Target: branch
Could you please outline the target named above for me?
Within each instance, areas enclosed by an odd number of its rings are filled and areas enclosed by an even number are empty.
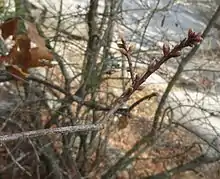
[[[120,43],[118,44],[117,44],[120,49],[119,49],[122,54],[126,57],[128,62],[130,75],[131,77],[132,83],[133,85],[135,81],[135,77],[134,74],[131,60],[131,56],[132,48],[133,48],[131,44],[131,46],[127,46],[126,42],[122,36],[120,37],[121,39],[121,45]]]
[[[20,139],[33,138],[48,135],[59,133],[73,133],[80,132],[97,131],[103,129],[103,126],[101,125],[80,125],[76,126],[70,126],[57,128],[43,129],[32,131],[17,133],[5,135],[0,136],[0,143],[5,142],[13,141],[16,140]]]
[[[70,93],[61,87],[48,81],[44,80],[34,76],[29,76],[28,78],[24,79],[18,79],[25,83],[29,83],[29,81],[33,81],[43,85],[49,88],[57,91],[67,96],[68,100],[69,99],[72,103],[73,101],[77,103],[85,106],[91,109],[93,109],[97,111],[106,111],[106,112],[111,110],[112,108],[111,106],[107,106],[90,101],[85,101],[80,97],[77,96]],[[17,77],[14,76],[8,72],[4,70],[3,70],[1,71],[0,72],[0,82],[3,82],[15,80]],[[115,112],[119,114],[124,114],[124,109],[120,108]]]
[[[219,160],[220,159],[210,159],[210,160],[205,158],[204,155],[201,155],[199,156],[187,163],[182,165],[180,165],[171,169],[167,171],[164,171],[155,175],[152,176],[142,177],[142,179],[166,179],[170,178],[174,175],[181,172],[185,172],[186,171],[195,169],[195,168],[200,166],[204,164],[207,164],[215,162]]]
[[[151,63],[149,64],[148,68],[145,73],[144,73],[140,76],[136,75],[132,82],[132,86],[125,91],[120,97],[117,101],[117,102],[121,101],[119,102],[127,101],[132,94],[137,90],[138,90],[141,85],[145,82],[147,78],[160,68],[163,64],[169,60],[169,59],[174,58],[181,56],[181,52],[184,48],[188,47],[192,47],[195,46],[194,48],[198,47],[194,45],[199,43],[203,40],[202,35],[201,33],[196,33],[189,29],[188,32],[188,37],[184,39],[172,49],[171,50],[169,44],[164,44],[163,47],[163,54],[164,55],[159,58],[152,59]],[[127,57],[129,63],[130,59],[129,58],[132,51],[132,47],[127,47],[125,40],[121,37],[121,43],[118,44],[119,49],[120,47],[120,52]],[[128,69],[131,71],[132,73],[132,69]]]
[[[164,54],[160,59],[156,59],[152,60],[152,62],[149,66],[147,71],[140,77],[136,76],[135,82],[131,87],[126,90],[116,102],[115,106],[106,116],[109,118],[111,114],[119,108],[121,104],[129,99],[129,98],[139,87],[150,75],[160,68],[160,66],[168,60],[173,57],[177,57],[181,55],[180,51],[184,48],[188,46],[193,46],[198,42],[202,41],[202,37],[204,38],[210,30],[213,23],[217,18],[220,10],[220,6],[219,6],[206,28],[202,35],[199,33],[197,34],[191,30],[188,31],[188,38],[183,40],[178,44],[171,50],[169,46],[164,44],[163,49]],[[154,139],[157,126],[161,112],[163,106],[168,95],[176,80],[179,76],[183,69],[183,67],[195,53],[200,46],[195,46],[188,55],[187,55],[179,66],[177,74],[172,78],[174,78],[169,84],[164,94],[156,112],[156,113],[152,129],[149,133],[141,138],[131,149],[127,151],[125,155],[121,158],[111,167],[102,175],[102,178],[109,178],[115,174],[119,170],[123,169],[136,159],[132,155],[137,152],[141,153],[144,151],[140,149],[145,147],[146,145],[150,147],[153,142],[153,138]],[[126,52],[125,50],[120,52]],[[123,50],[123,45],[122,48]]]
[[[128,111],[130,111],[136,107],[138,105],[145,100],[149,100],[153,97],[157,96],[159,95],[155,92],[152,93],[141,98],[135,102],[130,106]]]
[[[110,116],[117,112],[120,107],[126,102],[135,91],[139,89],[141,85],[145,82],[147,78],[160,68],[163,64],[169,60],[169,59],[181,56],[181,50],[182,50],[187,47],[192,47],[203,40],[201,33],[196,33],[189,29],[188,33],[188,37],[184,39],[171,50],[170,49],[169,45],[165,44],[164,43],[163,50],[163,55],[160,59],[156,59],[156,58],[152,60],[151,64],[149,64],[148,68],[145,73],[144,73],[140,76],[136,75],[134,80],[132,82],[132,86],[127,89],[115,102],[113,105],[114,106],[108,113],[103,120],[108,122],[110,118]],[[127,57],[129,56],[132,51],[132,47],[127,47],[125,40],[121,37],[121,43],[117,44],[121,53]],[[132,72],[132,69],[129,71]],[[196,48],[197,46],[193,47]],[[129,62],[129,57],[128,60]],[[131,76],[133,75],[132,73]]]
[[[8,147],[4,144],[3,144],[8,154],[11,158],[11,159],[14,163],[15,164],[25,173],[30,177],[32,176],[30,172],[28,171],[22,166],[21,165],[14,157],[12,153],[10,151]]]
[[[198,50],[199,46],[195,46],[188,54],[186,57],[182,59],[175,74],[172,79],[169,83],[164,93],[163,94],[157,109],[155,113],[154,121],[153,124],[152,131],[155,131],[157,127],[160,116],[162,112],[163,107],[170,92],[173,87],[178,79],[180,75],[184,69],[184,67],[189,61],[196,52]],[[204,38],[206,37],[212,27],[212,26],[219,16],[220,10],[220,6],[218,6],[218,8],[215,12],[211,19],[207,25],[206,28],[203,33],[202,36]]]

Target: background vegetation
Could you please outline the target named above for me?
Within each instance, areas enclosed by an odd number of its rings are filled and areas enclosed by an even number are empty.
[[[193,0],[178,1],[174,0],[165,1],[133,0],[100,0],[78,1],[58,0],[60,1],[0,0],[1,37],[1,58],[2,66],[0,76],[1,85],[0,96],[0,178],[71,178],[75,179],[82,178],[127,178],[165,179],[170,178],[206,178],[219,179],[219,124],[219,27],[219,2],[212,0],[197,1]],[[29,54],[31,48],[24,45],[24,40],[19,47],[19,40],[15,41],[16,47],[11,56],[3,51],[7,44],[3,34],[12,32],[16,38],[21,34],[27,38],[45,53]],[[18,17],[20,24],[14,28],[7,26],[6,31],[1,30],[11,17],[14,25],[14,17]],[[56,62],[48,64],[45,60]],[[33,62],[38,63],[34,67]]]

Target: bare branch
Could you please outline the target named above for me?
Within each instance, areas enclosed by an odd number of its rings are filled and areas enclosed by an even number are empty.
[[[73,133],[80,132],[97,131],[103,129],[103,126],[101,125],[79,125],[77,126],[71,126],[56,128],[47,129],[43,129],[32,131],[18,133],[5,135],[0,136],[0,143],[5,142],[13,141],[16,140],[20,139],[33,138],[47,135],[59,133]]]
[[[20,163],[19,165],[19,163],[14,157],[7,146],[3,143],[4,146],[8,154],[11,158],[14,163],[24,172],[29,176],[32,176],[30,172],[26,170],[23,166],[22,167]]]
[[[148,148],[145,146],[150,146],[154,143],[156,128],[157,130],[157,126],[161,112],[169,93],[182,71],[184,66],[195,53],[199,47],[200,46],[194,46],[194,47],[188,55],[187,55],[179,66],[178,70],[169,84],[163,96],[156,112],[156,113],[152,129],[148,134],[144,136],[138,141],[136,143],[132,148],[133,149],[128,150],[125,155],[121,158],[110,168],[102,175],[102,178],[109,178],[116,173],[116,171],[123,169],[136,159],[133,157],[134,153],[138,153],[139,151],[139,154],[143,152],[142,148]],[[215,12],[212,18],[204,31],[202,35],[198,34],[196,34],[190,30],[189,29],[188,35],[188,39],[183,40],[171,50],[167,47],[163,47],[166,49],[163,49],[164,54],[160,59],[156,59],[149,65],[148,69],[139,79],[135,81],[134,85],[126,91],[125,91],[121,97],[118,101],[122,104],[123,102],[128,100],[129,98],[148,77],[153,73],[160,68],[161,65],[171,58],[174,57],[181,56],[180,51],[184,48],[188,46],[191,46],[197,42],[203,37],[203,38],[207,35],[210,30],[212,25],[215,21],[219,15],[220,9],[220,5]],[[117,107],[116,104],[114,110],[117,111]],[[111,110],[109,113],[112,112]]]
[[[199,156],[187,163],[183,165],[175,167],[167,171],[162,172],[155,175],[150,176],[146,177],[142,177],[142,179],[164,179],[169,178],[178,173],[187,171],[188,170],[192,170],[199,166],[203,165],[201,164],[206,164],[215,162],[219,159],[206,160],[208,159],[203,156],[205,155],[201,155]]]
[[[162,112],[163,107],[170,92],[174,85],[178,79],[180,75],[184,69],[184,67],[189,61],[196,52],[198,50],[199,46],[195,46],[188,54],[185,58],[182,59],[181,63],[180,63],[176,72],[172,79],[169,83],[161,99],[155,114],[153,126],[152,131],[156,130],[159,119]],[[209,32],[212,26],[219,16],[220,10],[220,6],[218,6],[218,8],[215,12],[208,24],[202,35],[203,38],[205,38]]]
[[[152,93],[143,97],[135,102],[129,107],[129,111],[131,111],[133,109],[138,105],[145,100],[150,100],[152,97],[157,96],[159,95],[155,92]]]

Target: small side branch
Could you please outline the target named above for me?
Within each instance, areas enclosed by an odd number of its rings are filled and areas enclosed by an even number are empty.
[[[130,111],[140,104],[142,102],[146,100],[150,100],[153,96],[154,97],[159,95],[155,92],[152,93],[143,97],[135,102],[129,107],[129,111]]]

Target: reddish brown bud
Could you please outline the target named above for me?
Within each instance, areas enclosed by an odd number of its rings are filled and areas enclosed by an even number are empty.
[[[164,43],[163,48],[163,52],[164,56],[167,56],[170,52],[170,46],[168,44]]]
[[[188,38],[186,42],[186,46],[188,46],[192,47],[197,44],[201,42],[203,40],[202,35],[201,33],[196,33],[191,30],[193,29],[189,29],[188,32]]]
[[[140,76],[137,74],[136,73],[135,80],[135,81],[139,81],[140,80]]]
[[[194,33],[193,31],[191,34],[191,37],[195,37],[196,35],[195,31]]]
[[[193,32],[191,28],[188,30],[188,37],[190,37],[192,33]]]
[[[194,40],[196,41],[194,42],[200,43],[203,39],[201,36],[200,32],[198,35],[197,33],[197,35]]]

